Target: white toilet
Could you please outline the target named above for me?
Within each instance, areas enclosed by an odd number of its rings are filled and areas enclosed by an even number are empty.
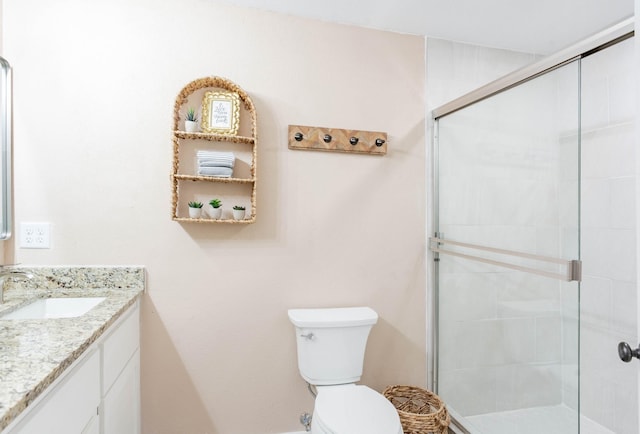
[[[298,365],[301,376],[310,384],[316,386],[317,392],[311,427],[311,434],[403,434],[402,428],[398,414],[393,405],[381,394],[363,385],[354,384],[361,378],[367,338],[372,327],[377,321],[378,313],[367,307],[351,308],[311,309],[292,309],[288,311],[289,318],[295,327],[298,353]]]

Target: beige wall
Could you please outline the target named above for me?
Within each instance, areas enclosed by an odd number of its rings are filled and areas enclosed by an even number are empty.
[[[143,303],[142,345],[143,429],[145,433],[184,433],[259,434],[299,430],[298,414],[312,410],[312,401],[297,371],[293,330],[286,317],[287,307],[371,305],[382,317],[370,336],[363,382],[379,390],[391,383],[425,384],[425,176],[424,39],[222,6],[200,0],[162,2],[147,0],[80,1],[23,0],[5,3],[3,30],[5,53],[14,66],[16,221],[51,221],[53,242],[51,250],[15,250],[17,262],[39,264],[142,264],[148,268],[148,290]],[[258,111],[259,149],[258,222],[249,226],[180,224],[169,220],[172,102],[183,84],[206,75],[219,75],[235,81],[252,96]],[[287,150],[287,124],[317,125],[389,132],[389,153],[384,158]]]

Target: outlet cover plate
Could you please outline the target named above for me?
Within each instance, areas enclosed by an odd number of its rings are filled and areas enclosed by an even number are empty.
[[[20,248],[31,249],[50,249],[51,239],[50,223],[42,222],[23,222],[20,226]]]

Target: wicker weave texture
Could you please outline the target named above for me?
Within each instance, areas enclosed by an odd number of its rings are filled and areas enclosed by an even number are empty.
[[[221,77],[213,76],[196,79],[189,83],[179,92],[174,104],[173,131],[173,157],[171,179],[172,188],[171,207],[171,216],[174,221],[202,223],[254,223],[256,218],[257,198],[257,117],[254,103],[246,92],[236,84],[229,80]],[[244,109],[248,112],[251,123],[251,137],[246,137],[235,135],[229,135],[202,133],[190,133],[179,130],[180,112],[188,102],[189,96],[200,89],[219,89],[237,93]],[[192,181],[215,182],[222,184],[251,184],[251,194],[250,198],[251,210],[249,219],[238,221],[227,219],[216,220],[203,218],[193,219],[179,216],[178,207],[180,191],[180,181]],[[181,140],[205,140],[247,144],[252,146],[250,168],[251,174],[248,179],[202,177],[194,174],[179,174]]]
[[[394,385],[396,386],[389,386],[383,391],[383,395],[392,403],[397,410],[403,427],[404,434],[447,434],[450,421],[450,417],[443,401],[435,394],[427,390],[412,386]]]

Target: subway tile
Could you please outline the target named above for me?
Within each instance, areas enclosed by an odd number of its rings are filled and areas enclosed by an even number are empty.
[[[633,342],[637,341],[637,329],[638,331],[637,320],[638,316],[637,311],[637,296],[638,288],[636,282],[625,282],[614,280],[612,283],[612,309],[610,313],[612,331],[619,333],[620,338],[623,340],[627,339]]]
[[[580,319],[583,327],[606,329],[610,328],[610,319],[613,295],[612,294],[613,283],[611,279],[607,278],[597,277],[585,274],[581,283],[580,306],[581,315]]]
[[[610,184],[611,199],[610,200],[610,217],[611,227],[617,229],[631,229],[635,231],[636,225],[636,196],[635,177],[629,176],[611,179]],[[606,203],[605,201],[602,206],[604,208]]]
[[[607,178],[598,178],[594,179],[584,179],[581,186],[581,223],[583,228],[607,228],[611,226],[611,205],[612,201],[611,196],[611,181]]]
[[[562,322],[560,317],[549,317],[547,318],[536,318],[535,323],[535,362],[550,362],[561,363],[562,335]]]

